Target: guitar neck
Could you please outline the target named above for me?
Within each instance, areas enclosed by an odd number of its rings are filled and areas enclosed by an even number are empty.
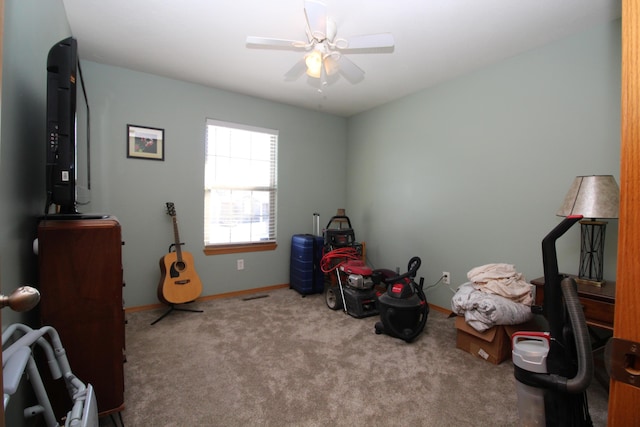
[[[177,259],[180,262],[182,262],[182,256],[181,245],[178,228],[177,221],[177,216],[172,216],[174,232],[175,247],[176,251]]]

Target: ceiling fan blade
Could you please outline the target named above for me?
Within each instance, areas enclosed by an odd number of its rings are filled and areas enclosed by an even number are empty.
[[[306,0],[304,9],[309,33],[312,38],[323,40],[326,36],[326,24],[327,20],[326,13],[326,6],[325,4],[315,0]]]
[[[286,49],[297,50],[304,50],[307,44],[304,42],[284,39],[268,38],[256,36],[248,36],[246,40],[246,44],[250,47],[252,46],[257,47],[269,47]]]
[[[373,34],[350,37],[347,42],[347,46],[343,49],[339,49],[343,51],[362,49],[388,49],[394,47],[394,39],[392,33],[381,33],[379,34]]]
[[[364,79],[364,71],[361,69],[354,63],[343,55],[336,61],[339,66],[339,71],[347,80],[353,84],[360,82]]]
[[[294,81],[298,79],[302,75],[306,72],[307,67],[304,58],[300,59],[284,76],[284,81]]]

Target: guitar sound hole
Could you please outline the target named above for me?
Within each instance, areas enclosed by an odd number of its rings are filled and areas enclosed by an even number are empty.
[[[175,268],[179,271],[184,271],[186,267],[186,264],[183,262],[176,262],[175,264]]]

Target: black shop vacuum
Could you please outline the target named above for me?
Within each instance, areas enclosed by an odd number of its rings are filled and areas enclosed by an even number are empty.
[[[386,292],[378,297],[378,306],[380,314],[380,321],[375,324],[375,334],[384,334],[401,339],[408,343],[412,341],[423,332],[429,312],[429,307],[423,289],[424,278],[420,278],[420,285],[414,280],[422,260],[418,257],[412,257],[408,264],[407,272],[400,276],[388,270],[375,270],[372,275],[374,282],[383,282],[387,287]]]
[[[581,214],[567,217],[550,232],[542,241],[542,246],[545,284],[543,305],[532,307],[533,312],[544,316],[548,324],[549,332],[517,332],[512,337],[512,352],[518,399],[518,409],[521,425],[544,426],[593,426],[589,413],[586,391],[593,377],[593,359],[589,333],[586,323],[583,310],[577,295],[577,286],[574,279],[560,275],[558,268],[555,241],[582,218]]]

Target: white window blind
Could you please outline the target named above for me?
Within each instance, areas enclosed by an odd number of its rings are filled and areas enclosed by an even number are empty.
[[[204,202],[204,246],[227,245],[239,245],[276,242],[277,152],[278,131],[208,119],[205,162]]]

